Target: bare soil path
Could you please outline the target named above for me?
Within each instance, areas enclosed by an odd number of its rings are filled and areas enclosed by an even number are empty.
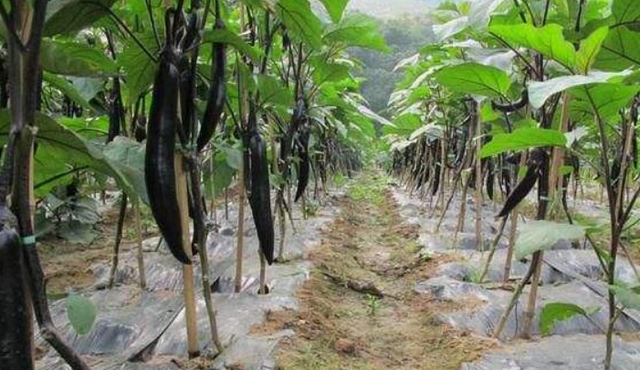
[[[277,355],[278,370],[348,369],[361,370],[391,369],[434,370],[458,369],[461,363],[474,360],[492,344],[465,333],[458,332],[435,321],[434,312],[451,308],[414,293],[413,288],[416,283],[430,276],[441,261],[420,256],[417,228],[403,223],[391,194],[387,178],[377,173],[363,175],[352,184],[347,194],[341,201],[341,213],[323,234],[323,244],[310,255],[316,269],[299,293],[300,311],[272,312],[266,323],[254,330],[266,333],[287,328],[294,329],[296,336],[280,345]]]

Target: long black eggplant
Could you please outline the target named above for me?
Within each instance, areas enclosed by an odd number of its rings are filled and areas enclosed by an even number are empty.
[[[528,168],[524,178],[518,184],[513,191],[508,197],[503,208],[497,217],[505,217],[529,194],[537,182],[540,175],[540,168],[546,156],[546,152],[542,149],[535,149],[531,154],[528,164]]]
[[[299,99],[294,110],[291,118],[291,122],[284,136],[282,141],[280,155],[283,165],[281,172],[287,181],[289,178],[290,170],[289,168],[290,158],[292,151],[294,136],[299,127],[303,124],[306,119],[306,104],[304,99]]]
[[[298,180],[297,189],[295,197],[295,202],[297,202],[303,195],[308,185],[310,173],[310,166],[309,145],[310,131],[309,126],[305,125],[301,127],[297,143],[298,153],[300,160],[298,174]]]
[[[494,200],[494,195],[495,173],[495,168],[493,160],[489,160],[487,164],[486,178],[486,182],[485,184],[487,195],[490,200]]]
[[[26,270],[19,235],[14,229],[6,229],[0,232],[0,329],[0,362],[2,369],[11,370],[33,370],[33,320],[26,279]]]
[[[251,128],[245,139],[245,144],[248,150],[248,159],[245,166],[248,170],[245,185],[247,183],[248,197],[259,240],[260,248],[269,265],[273,264],[274,258],[274,230],[271,206],[269,170],[269,161],[267,155],[267,147],[265,142],[258,131],[256,125],[253,123]],[[250,116],[255,115],[250,112]]]
[[[180,77],[175,54],[171,48],[167,47],[163,52],[155,81],[148,125],[148,135],[146,144],[145,179],[151,209],[162,235],[174,257],[184,264],[191,264],[190,258],[183,248],[182,236],[184,231],[179,220],[180,211],[176,186],[175,161],[176,132],[178,123],[178,94],[180,86]]]
[[[207,103],[199,135],[197,139],[197,150],[200,151],[206,146],[213,136],[222,116],[224,109],[226,97],[226,83],[225,79],[226,57],[226,53],[225,44],[221,43],[213,43],[213,50],[212,77],[212,82],[209,90]],[[226,28],[218,12],[214,28],[220,30]]]

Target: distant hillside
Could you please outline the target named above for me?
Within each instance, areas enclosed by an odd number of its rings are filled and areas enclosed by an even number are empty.
[[[348,10],[360,12],[379,18],[385,18],[383,19],[394,18],[405,14],[414,15],[418,15],[427,13],[433,8],[439,4],[443,0],[351,0],[348,6]]]

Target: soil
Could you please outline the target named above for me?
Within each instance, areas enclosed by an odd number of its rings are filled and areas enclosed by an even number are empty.
[[[93,243],[87,245],[70,243],[63,239],[51,236],[39,240],[38,249],[41,261],[47,280],[47,294],[53,299],[63,296],[71,290],[77,291],[92,286],[95,282],[94,276],[91,269],[92,265],[100,263],[110,265],[114,246],[119,207],[111,207],[101,215],[101,221],[96,225],[95,230],[98,234]],[[123,237],[120,249],[121,253],[136,247],[134,229],[134,212],[128,207],[124,225]],[[150,230],[144,233],[143,238],[148,238],[156,234],[156,230]]]
[[[341,201],[341,213],[323,235],[323,243],[310,257],[316,267],[310,278],[299,292],[300,311],[273,312],[268,315],[266,323],[254,329],[254,333],[267,334],[284,329],[293,329],[297,335],[278,346],[276,367],[280,370],[346,369],[365,370],[388,369],[437,370],[458,369],[461,363],[476,359],[496,343],[451,328],[438,322],[433,314],[447,308],[426,296],[414,293],[413,286],[431,275],[442,261],[419,256],[418,229],[403,223],[383,176],[366,174],[356,182]]]

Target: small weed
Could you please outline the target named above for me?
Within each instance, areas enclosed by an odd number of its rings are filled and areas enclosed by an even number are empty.
[[[365,299],[366,299],[367,304],[368,308],[368,312],[369,316],[376,316],[377,312],[379,311],[380,305],[380,298],[370,294],[367,294]]]

